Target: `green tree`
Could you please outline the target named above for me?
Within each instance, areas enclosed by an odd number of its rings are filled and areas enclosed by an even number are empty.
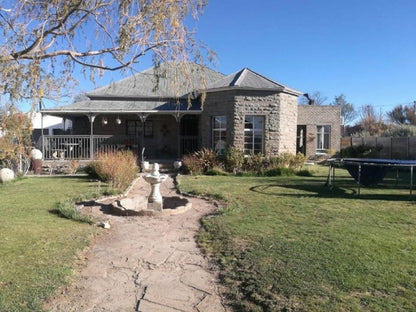
[[[151,53],[155,65],[169,61],[183,62],[190,60],[201,62],[207,55],[203,51],[208,51],[202,43],[196,42],[193,31],[188,28],[192,20],[196,21],[208,0],[69,0],[39,0],[35,1],[13,0],[0,2],[0,94],[6,94],[11,101],[17,101],[25,98],[32,99],[35,104],[44,96],[58,97],[75,82],[74,71],[80,71],[92,78],[106,70],[134,69],[145,54]]]
[[[351,123],[356,117],[357,116],[357,112],[356,112],[353,104],[348,102],[347,102],[346,98],[344,94],[339,94],[341,95],[335,96],[334,101],[329,105],[337,105],[341,106],[341,115],[344,119],[344,123],[347,124]]]
[[[390,121],[395,124],[402,125],[416,125],[416,115],[415,111],[416,103],[413,104],[405,105],[400,104],[393,108],[393,110],[387,113],[387,115]]]

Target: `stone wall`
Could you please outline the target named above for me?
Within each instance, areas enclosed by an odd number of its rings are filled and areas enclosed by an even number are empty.
[[[297,124],[298,108],[297,97],[289,94],[283,93],[279,93],[280,99],[280,136],[279,153],[288,152],[294,154],[296,153],[296,130]]]
[[[331,126],[330,135],[330,144],[329,149],[335,152],[340,151],[341,133],[341,110],[340,106],[326,105],[298,105],[298,118],[297,125],[306,125],[306,156],[310,157],[316,155],[316,148],[317,144],[316,140],[317,130],[317,126]]]
[[[234,92],[228,91],[223,92],[207,93],[206,99],[203,105],[203,111],[200,117],[200,131],[201,143],[202,147],[212,148],[212,128],[211,124],[213,116],[226,116],[227,122],[227,129],[226,133],[227,137],[227,146],[233,146],[234,127],[233,129],[234,109]]]
[[[264,151],[266,155],[277,155],[283,152],[296,153],[296,131],[297,109],[297,97],[291,95],[269,91],[230,90],[221,92],[212,93],[208,93],[201,119],[200,128],[202,146],[211,148],[212,136],[211,129],[211,117],[216,116],[225,115],[227,119],[227,146],[233,146],[241,150],[244,148],[244,121],[246,115],[264,116],[265,123],[264,136]]]

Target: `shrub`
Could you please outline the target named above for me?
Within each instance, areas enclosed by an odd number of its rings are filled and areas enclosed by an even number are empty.
[[[230,175],[221,168],[219,167],[213,167],[215,168],[209,169],[205,172],[206,175],[219,176],[225,176]]]
[[[192,174],[198,174],[205,173],[212,168],[220,166],[220,164],[217,159],[215,152],[206,148],[200,150],[188,155],[185,155],[182,160],[186,171]]]
[[[233,147],[230,147],[227,151],[225,157],[225,167],[228,172],[232,172],[235,173],[241,169],[243,165],[244,161],[244,152]]]
[[[134,154],[130,151],[118,151],[111,153],[99,154],[96,161],[90,164],[89,168],[86,170],[92,177],[96,177],[104,182],[108,182],[111,187],[121,191],[127,188],[137,176],[138,168]]]
[[[312,177],[313,175],[309,170],[305,169],[304,170],[300,170],[295,172],[297,176]]]
[[[302,167],[302,166],[306,160],[306,156],[301,153],[297,153],[296,155],[289,153],[283,153],[279,155],[279,158],[278,163],[279,167],[289,168],[296,169]]]
[[[291,168],[282,167],[278,167],[266,171],[263,173],[265,177],[266,176],[291,176],[295,175],[295,170]]]
[[[416,136],[416,126],[414,125],[397,125],[386,130],[382,135],[382,136],[391,137],[401,137]]]
[[[183,169],[185,173],[189,173],[192,174],[197,175],[202,173],[202,169],[201,164],[199,159],[197,158],[192,154],[186,154],[188,155],[184,155],[182,159],[183,163],[183,165],[182,169]]]
[[[383,148],[380,146],[373,147],[366,145],[359,145],[355,146],[350,146],[341,150],[339,155],[343,158],[373,158],[377,157],[378,152]]]
[[[256,172],[259,176],[263,170],[265,166],[266,162],[264,162],[264,158],[262,153],[257,153],[259,154],[252,154],[247,157],[244,158],[243,169],[246,171]]]
[[[207,148],[204,148],[199,151],[195,152],[195,157],[199,158],[201,165],[202,171],[205,172],[208,170],[213,168],[218,164],[217,157],[216,153],[214,151]]]

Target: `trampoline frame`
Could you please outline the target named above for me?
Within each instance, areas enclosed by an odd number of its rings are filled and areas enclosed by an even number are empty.
[[[360,196],[362,166],[373,166],[393,168],[410,168],[410,181],[409,190],[410,196],[412,196],[413,186],[413,176],[414,168],[416,165],[416,161],[410,160],[397,160],[389,159],[353,158],[334,158],[326,160],[330,164],[327,179],[325,185],[330,187],[331,190],[335,188],[335,168],[343,164],[352,165],[357,165],[358,167],[357,195]],[[396,176],[396,186],[398,182],[398,170]]]

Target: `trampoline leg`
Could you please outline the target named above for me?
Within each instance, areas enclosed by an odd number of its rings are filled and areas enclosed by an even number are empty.
[[[325,185],[326,186],[331,187],[331,169],[333,165],[332,164],[331,162],[330,164],[327,178]]]
[[[396,188],[398,186],[399,178],[399,171],[400,170],[396,169]]]
[[[360,196],[360,188],[361,172],[361,165],[359,165],[358,168],[358,196]]]
[[[331,186],[333,190],[335,187],[335,166],[333,166],[332,171],[332,181]]]
[[[411,171],[410,186],[410,196],[412,196],[413,181],[413,166],[411,166]]]

